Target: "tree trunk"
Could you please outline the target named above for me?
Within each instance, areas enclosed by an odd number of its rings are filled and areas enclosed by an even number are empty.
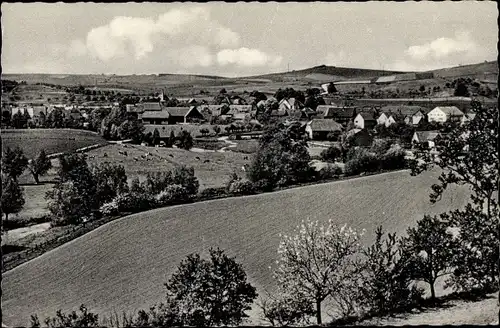
[[[32,172],[32,174],[36,184],[39,184],[39,175],[35,173]]]
[[[316,300],[316,314],[317,324],[320,325],[322,324],[321,309],[321,300],[317,299]]]
[[[432,281],[431,283],[430,281],[431,295],[431,299],[434,300],[435,300],[435,292],[434,281]]]

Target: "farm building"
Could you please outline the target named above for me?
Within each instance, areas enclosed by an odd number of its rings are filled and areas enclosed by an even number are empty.
[[[148,111],[161,111],[162,109],[162,107],[159,102],[145,102],[138,104],[138,107],[141,107],[143,112]]]
[[[203,116],[198,110],[196,106],[189,107],[166,107],[165,109],[169,115],[168,120],[169,124],[186,123],[197,123],[204,120]]]
[[[412,139],[412,143],[415,144],[419,144],[426,143],[428,148],[433,148],[435,144],[434,141],[436,137],[440,135],[440,131],[416,131],[413,136]]]
[[[361,112],[355,117],[354,121],[354,125],[356,128],[363,129],[370,129],[374,127],[377,123],[377,121],[374,116],[375,115],[371,112]]]
[[[345,126],[350,122],[352,122],[356,116],[357,112],[356,107],[345,107],[337,106],[321,105],[317,107],[316,111],[321,118],[328,119],[332,119],[341,124]]]
[[[325,119],[314,119],[306,124],[305,131],[308,135],[310,140],[328,140],[337,141],[341,134],[343,129],[342,125],[338,123],[333,120]]]
[[[280,101],[278,110],[284,112],[282,111],[298,110],[302,109],[304,106],[302,103],[295,98],[290,98],[288,99],[283,99]]]
[[[169,112],[165,111],[146,111],[142,113],[142,120],[143,124],[148,124],[165,125],[169,124],[169,119],[170,115]]]
[[[428,121],[431,122],[442,122],[457,121],[461,121],[464,115],[464,113],[455,106],[439,106],[434,108],[434,109],[427,113]]]

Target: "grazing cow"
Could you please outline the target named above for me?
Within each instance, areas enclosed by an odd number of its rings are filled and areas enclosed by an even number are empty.
[[[246,156],[244,156],[244,160],[248,160],[248,157]]]
[[[171,154],[168,155],[173,158],[174,156]]]
[[[198,160],[200,160],[200,158],[198,156],[194,157]]]
[[[136,157],[132,158],[135,160],[133,161],[138,161],[138,158]]]
[[[211,161],[207,159],[203,161],[205,162],[203,163],[209,163]]]

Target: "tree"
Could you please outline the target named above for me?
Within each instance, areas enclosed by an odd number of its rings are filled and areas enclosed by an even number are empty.
[[[454,96],[467,97],[469,96],[469,91],[465,82],[461,80],[456,85],[454,92]]]
[[[95,186],[96,192],[94,196],[99,205],[112,200],[117,195],[128,191],[127,176],[124,168],[122,165],[116,164],[105,163],[95,166],[93,166],[91,170]]]
[[[199,184],[198,180],[195,175],[193,167],[179,166],[173,170],[172,175],[172,183],[180,185],[184,187],[187,191],[189,195],[194,195],[198,192]]]
[[[317,324],[322,324],[322,302],[331,297],[339,296],[346,292],[345,288],[350,284],[356,273],[353,256],[359,251],[359,234],[354,230],[345,226],[341,227],[334,225],[331,220],[324,226],[320,226],[317,221],[313,222],[308,220],[299,225],[292,236],[282,236],[278,251],[277,269],[274,274],[275,279],[282,290],[287,290],[291,293],[302,295],[315,306]]]
[[[458,290],[468,290],[495,285],[498,281],[498,247],[499,239],[497,226],[498,222],[498,201],[495,197],[498,192],[499,181],[498,162],[498,110],[493,107],[483,107],[478,101],[472,101],[471,106],[476,115],[475,119],[457,127],[435,140],[435,156],[427,149],[419,146],[414,153],[416,158],[411,161],[412,174],[416,175],[435,166],[439,167],[442,171],[436,184],[432,185],[432,192],[429,197],[433,203],[438,201],[450,185],[464,185],[470,187],[471,203],[463,210],[458,210],[442,215],[442,219],[448,222],[452,228],[457,229],[457,246],[454,251],[454,262],[455,271],[449,282]]]
[[[284,186],[292,183],[308,181],[314,176],[313,169],[309,166],[310,156],[307,150],[307,143],[298,132],[293,129],[288,129],[282,124],[274,126],[269,126],[263,134],[259,143],[259,149],[254,157],[247,173],[248,179],[254,183],[265,179],[272,187],[277,186]]]
[[[327,92],[330,94],[336,93],[337,91],[336,87],[335,86],[332,82],[330,82],[327,87]]]
[[[80,313],[74,311],[68,314],[64,313],[60,310],[57,311],[55,317],[49,317],[44,320],[44,322],[47,328],[54,328],[65,327],[69,328],[90,327],[100,327],[98,315],[88,311],[88,309],[82,304],[79,309]],[[31,316],[31,328],[37,328],[41,327],[40,320],[36,314]]]
[[[1,120],[4,125],[6,126],[10,126],[11,124],[11,120],[12,116],[10,111],[8,110],[3,110],[2,112],[2,116]]]
[[[451,273],[452,255],[452,249],[457,246],[454,245],[452,233],[448,231],[449,225],[435,217],[425,215],[423,219],[417,222],[417,227],[407,229],[408,237],[403,240],[403,246],[413,255],[411,261],[413,278],[424,281],[430,285],[431,293],[431,299],[435,301],[435,282],[437,278]]]
[[[221,130],[220,126],[216,125],[213,127],[213,129],[216,135],[218,135],[221,131]]]
[[[19,185],[16,179],[8,175],[2,174],[2,182],[1,205],[1,211],[5,216],[5,221],[8,221],[8,215],[14,213],[18,213],[23,207],[25,203],[23,190]]]
[[[42,175],[46,174],[51,167],[52,169],[52,164],[50,160],[47,156],[44,150],[42,149],[39,154],[35,159],[29,161],[28,166],[28,168],[32,174],[36,184],[40,183],[39,182],[39,176]]]
[[[47,118],[47,123],[50,124],[51,129],[52,128],[63,128],[65,127],[64,122],[64,118],[65,116],[63,110],[60,108],[56,108],[50,112]]]
[[[135,143],[139,143],[141,139],[142,141],[144,129],[142,122],[136,119],[128,119],[119,125],[118,130],[118,134],[120,139],[131,139]]]
[[[23,173],[26,168],[28,164],[28,160],[19,146],[12,150],[9,146],[4,151],[2,155],[1,161],[2,167],[2,172],[8,175],[14,179],[17,180],[19,176]]]
[[[12,114],[11,122],[12,126],[17,129],[20,129],[26,126],[26,122],[24,122],[24,118],[21,112],[17,111],[13,116]]]
[[[183,149],[188,150],[192,148],[193,146],[193,139],[191,135],[188,131],[184,130],[182,130],[178,135],[176,139],[177,146]]]
[[[178,325],[212,326],[227,325],[239,325],[246,316],[245,311],[250,309],[251,304],[257,296],[256,289],[247,282],[247,278],[242,266],[232,258],[228,257],[223,250],[210,248],[209,253],[209,260],[202,259],[199,254],[192,254],[180,263],[176,271],[165,285],[167,290],[167,300],[177,317]]]
[[[152,144],[155,145],[159,144],[160,138],[160,134],[157,128],[155,128],[153,132],[152,139]]]
[[[330,146],[330,147],[322,151],[320,155],[322,160],[329,162],[333,162],[332,163],[342,155],[342,150],[339,148],[335,146]]]
[[[421,297],[422,291],[414,285],[410,263],[411,253],[402,247],[400,247],[401,239],[398,240],[395,233],[389,233],[385,239],[383,239],[384,233],[380,225],[376,230],[376,235],[375,242],[370,246],[363,250],[364,260],[361,267],[363,275],[361,287],[361,294],[360,304],[368,308],[371,313],[378,315],[382,315],[390,313],[394,311],[406,308]]]
[[[301,295],[293,295],[286,292],[275,297],[270,296],[266,299],[262,300],[259,306],[261,308],[264,320],[268,321],[273,326],[280,326],[301,325],[308,324],[308,318],[314,315],[314,311],[311,303]]]

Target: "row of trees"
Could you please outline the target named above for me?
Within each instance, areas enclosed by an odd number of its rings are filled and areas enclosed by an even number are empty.
[[[41,112],[39,113],[37,118],[35,119],[26,111],[22,112],[18,111],[13,115],[7,110],[2,111],[2,125],[9,126],[17,129],[28,128],[82,128],[84,121],[82,117],[78,118],[72,116],[62,109],[56,108],[46,115],[45,113]]]

